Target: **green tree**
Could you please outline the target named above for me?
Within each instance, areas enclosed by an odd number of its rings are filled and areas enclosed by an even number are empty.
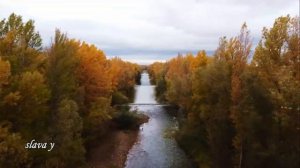
[[[32,72],[26,72],[21,75],[19,82],[18,90],[20,94],[21,98],[19,101],[18,107],[16,111],[16,117],[17,125],[19,129],[23,134],[25,138],[32,139],[32,137],[38,138],[42,136],[45,132],[48,125],[47,122],[47,116],[49,116],[48,103],[50,96],[50,92],[43,75],[36,71]]]
[[[278,167],[278,161],[274,154],[276,154],[273,148],[274,147],[273,138],[273,130],[274,126],[272,112],[274,108],[273,104],[271,100],[270,93],[263,85],[256,72],[251,68],[246,68],[240,76],[241,82],[242,87],[240,91],[241,96],[238,105],[234,106],[236,111],[235,118],[236,135],[233,140],[233,143],[236,149],[235,164],[239,167]]]
[[[46,165],[49,167],[53,166],[56,167],[78,167],[82,166],[84,162],[84,158],[85,150],[83,146],[83,141],[81,135],[83,125],[82,120],[78,113],[78,107],[76,102],[72,100],[68,99],[63,99],[59,104],[57,112],[54,118],[55,118],[52,131],[54,139],[55,145],[55,149],[53,149],[53,156],[51,159],[47,160]]]
[[[59,30],[56,30],[55,35],[54,41],[48,51],[48,58],[47,75],[51,92],[51,105],[52,109],[57,109],[57,106],[60,101],[67,98],[67,99],[72,98],[76,98],[78,86],[78,81],[76,77],[76,69],[79,64],[79,61],[77,53],[78,47],[79,47],[77,42],[68,39],[66,35],[61,33]]]
[[[97,135],[100,136],[104,134],[107,130],[106,129],[105,131],[106,127],[104,124],[112,118],[112,113],[111,115],[112,109],[110,105],[111,104],[111,100],[107,98],[102,97],[98,97],[95,102],[93,102],[90,109],[89,110],[88,114],[85,118],[85,120],[84,124],[86,133],[87,133],[90,135],[90,139],[97,137],[97,136],[92,135],[96,133],[100,135]]]
[[[14,87],[10,85],[11,88],[7,88],[3,96],[3,100],[0,107],[2,110],[1,119],[11,121],[14,129],[19,131],[25,139],[32,139],[32,137],[41,138],[45,134],[45,130],[47,127],[47,116],[49,115],[48,106],[48,101],[50,97],[50,92],[43,75],[36,71],[32,72],[26,72],[22,74],[18,79],[18,83],[16,83]]]
[[[208,149],[206,154],[204,154],[208,157],[199,157],[205,159],[198,159],[199,166],[220,167],[232,167],[231,159],[233,155],[232,139],[234,135],[234,131],[233,126],[230,119],[230,90],[231,85],[230,78],[230,66],[225,62],[216,60],[213,63],[208,65],[207,68],[202,68],[197,71],[194,78],[193,95],[193,107],[191,112],[189,113],[188,120],[203,123],[203,124],[198,125],[202,127],[195,129],[204,130],[206,131],[201,136],[201,140],[205,142],[200,144],[208,144]]]

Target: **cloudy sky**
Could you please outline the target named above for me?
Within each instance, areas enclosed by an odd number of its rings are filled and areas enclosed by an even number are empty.
[[[260,38],[263,26],[270,27],[273,23],[275,18],[280,16],[289,14],[293,16],[299,15],[299,0],[105,0],[0,0],[0,18],[7,18],[13,11],[17,14],[22,15],[24,20],[31,19],[35,20],[36,28],[41,34],[43,39],[44,45],[50,44],[56,27],[67,33],[69,37],[79,39],[94,44],[105,51],[108,56],[118,56],[125,59],[135,61],[142,63],[148,63],[154,60],[164,60],[176,55],[179,52],[193,52],[204,49],[212,52],[217,47],[219,37],[224,36],[231,37],[237,35],[243,22],[246,22],[250,30],[254,46]]]

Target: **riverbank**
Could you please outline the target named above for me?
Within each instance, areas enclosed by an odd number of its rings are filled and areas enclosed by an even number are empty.
[[[149,117],[145,115],[142,115],[139,120],[138,123],[138,127],[131,129],[122,130],[115,127],[110,130],[105,136],[98,140],[93,143],[93,147],[90,150],[88,156],[88,162],[90,167],[95,168],[123,168],[125,164],[127,156],[127,155],[129,151],[137,140],[138,140],[139,126],[143,124],[144,123],[148,122]]]

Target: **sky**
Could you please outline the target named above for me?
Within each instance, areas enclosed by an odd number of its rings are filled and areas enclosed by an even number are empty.
[[[126,60],[143,64],[148,64],[155,61],[162,61],[175,56],[179,53],[193,52],[194,53],[199,50],[207,50],[210,55],[217,48],[218,44],[219,38],[223,36],[230,37],[236,36],[239,32],[241,25],[246,22],[251,33],[254,48],[261,37],[261,31],[263,27],[271,27],[277,17],[289,14],[293,16],[299,15],[299,0],[104,0],[0,0],[0,19],[6,18],[13,12],[23,17],[24,21],[32,18],[35,22],[36,28],[40,33],[43,39],[43,44],[46,46],[50,45],[56,28],[68,34],[68,37],[82,40],[95,45],[104,51],[108,57],[117,56]]]

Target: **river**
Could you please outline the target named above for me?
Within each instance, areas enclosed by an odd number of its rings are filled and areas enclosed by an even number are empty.
[[[137,85],[134,90],[136,90],[134,104],[137,104],[132,106],[132,108],[137,109],[140,113],[144,113],[145,115],[149,116],[149,121],[141,126],[138,140],[129,152],[127,158],[125,165],[126,168],[188,168],[192,167],[188,159],[185,154],[178,146],[175,140],[172,136],[168,136],[170,131],[176,129],[178,124],[176,117],[171,115],[163,105],[159,105],[155,98],[155,86],[150,84],[149,78],[149,74],[147,72],[143,72],[141,78],[141,85]]]

